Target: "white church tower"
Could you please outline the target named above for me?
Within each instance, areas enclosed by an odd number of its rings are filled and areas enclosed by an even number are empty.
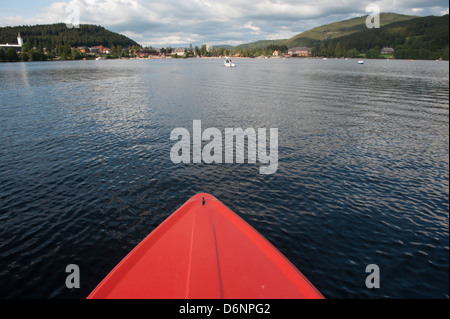
[[[0,44],[0,49],[7,50],[10,48],[12,48],[17,52],[21,52],[21,48],[23,44],[23,40],[19,31],[17,38],[17,40],[18,44]]]
[[[20,48],[23,44],[23,40],[20,34],[20,33],[19,31],[17,39],[19,47],[20,45]]]

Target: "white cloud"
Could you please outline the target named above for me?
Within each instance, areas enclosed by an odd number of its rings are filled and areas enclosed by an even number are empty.
[[[146,36],[144,40],[140,42],[143,46],[155,46],[158,42],[160,46],[168,47],[169,46],[173,47],[178,46],[182,43],[185,44],[191,43],[195,43],[201,36],[198,34],[191,34],[179,32],[177,33],[171,33],[170,35],[163,33],[159,33],[153,34]]]
[[[262,29],[258,27],[253,25],[251,21],[244,25],[244,28],[246,28],[251,30],[257,33],[259,33],[261,30]]]

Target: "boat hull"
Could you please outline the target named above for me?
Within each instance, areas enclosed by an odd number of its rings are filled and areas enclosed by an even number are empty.
[[[152,232],[116,266],[88,297],[88,299],[123,299],[127,298],[140,299],[146,298],[157,299],[274,299],[323,298],[319,291],[273,246],[260,234],[212,195],[202,193],[194,196],[185,203]]]

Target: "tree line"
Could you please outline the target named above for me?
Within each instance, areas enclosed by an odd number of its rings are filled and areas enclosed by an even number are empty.
[[[274,51],[278,51],[282,53],[288,53],[288,48],[284,45],[269,45],[263,48],[242,48],[244,49],[218,47],[216,48],[212,46],[209,47],[205,44],[203,44],[199,47],[197,44],[194,48],[191,43],[189,48],[186,52],[183,58],[196,57],[212,57],[229,56],[233,56],[237,54],[241,57],[270,56],[272,55]]]
[[[95,55],[91,55],[86,53],[82,53],[78,48],[74,48],[68,45],[57,45],[55,48],[38,46],[39,47],[31,47],[28,43],[24,43],[21,49],[21,53],[17,53],[13,48],[8,48],[6,51],[0,48],[0,62],[16,62],[21,61],[25,62],[32,61],[65,60],[95,59]],[[124,49],[121,45],[110,47],[110,54],[104,55],[106,58],[113,59],[125,57],[126,58],[135,57],[137,52],[141,49],[139,46],[132,46]]]

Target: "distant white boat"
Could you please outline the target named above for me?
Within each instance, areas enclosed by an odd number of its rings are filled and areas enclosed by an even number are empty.
[[[234,67],[237,65],[229,58],[228,57],[224,63],[225,66],[228,67]]]
[[[364,64],[364,61],[363,60],[359,60],[358,63],[359,64]]]
[[[323,58],[322,60],[329,60],[327,58]]]
[[[102,60],[107,60],[103,57],[97,57],[96,59],[97,61]]]

